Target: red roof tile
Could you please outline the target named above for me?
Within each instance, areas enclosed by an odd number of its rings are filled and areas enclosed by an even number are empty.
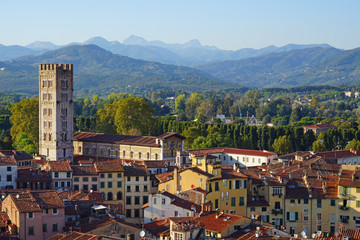
[[[96,162],[95,164],[95,168],[98,173],[118,172],[123,172],[124,170],[121,163],[123,163],[119,160],[113,160],[115,161],[110,161]]]
[[[9,220],[10,220],[6,212],[0,212],[0,228],[7,228],[9,224]]]
[[[257,156],[268,157],[276,155],[276,153],[268,151],[251,150],[247,149],[227,148],[212,148],[208,149],[201,149],[189,150],[190,153],[196,155],[203,155],[207,154],[224,153],[233,154],[250,155]]]
[[[144,228],[148,231],[153,235],[159,237],[164,234],[167,235],[169,235],[165,233],[168,233],[170,229],[170,225],[167,219],[166,220],[162,220],[149,223],[145,224],[144,223]]]
[[[71,167],[73,171],[73,175],[76,176],[88,176],[97,175],[97,172],[94,165],[89,166],[87,165],[83,166],[77,165],[71,165]]]
[[[238,221],[244,217],[241,216],[225,213],[212,212],[199,218],[200,222],[205,228],[208,231],[210,231],[219,233]],[[218,218],[215,217],[218,215]]]
[[[72,172],[72,169],[68,161],[48,161],[48,165],[49,165],[51,171],[54,172]]]

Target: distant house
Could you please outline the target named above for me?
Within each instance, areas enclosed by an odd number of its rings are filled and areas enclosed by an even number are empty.
[[[53,189],[66,188],[70,190],[71,190],[72,186],[72,173],[73,171],[68,161],[47,161],[47,162],[42,168],[42,170],[50,171],[53,181]]]
[[[21,189],[42,190],[47,190],[51,189],[52,180],[51,176],[49,172],[29,167],[24,168],[24,167],[18,169],[18,176],[16,181],[17,183],[17,188]]]
[[[143,206],[144,210],[144,224],[154,221],[165,219],[172,216],[179,217],[185,217],[194,216],[195,214],[199,214],[201,210],[200,206],[194,203],[187,200],[181,198],[175,195],[165,191],[149,196],[149,203]]]
[[[320,133],[324,133],[326,132],[330,129],[336,129],[337,127],[333,125],[325,123],[318,123],[318,124],[306,126],[303,127],[304,131],[304,133],[310,130],[312,130],[317,137]]]
[[[0,187],[3,188],[16,188],[17,168],[18,167],[17,164],[16,160],[12,157],[0,156]]]
[[[32,166],[33,157],[25,152],[26,151],[14,150],[0,150],[0,157],[10,157],[14,159],[17,162],[18,168],[24,167],[28,167]]]
[[[58,196],[55,191],[50,191],[44,190],[42,191],[26,191],[10,193],[4,200],[2,204],[2,211],[5,211],[8,215],[11,222],[16,226],[18,238],[22,239],[33,240],[46,239],[62,231],[62,230],[65,225],[65,205]]]
[[[326,162],[333,164],[360,164],[360,151],[352,149],[348,150],[333,151],[317,152],[316,155],[319,156],[320,156],[324,158]]]

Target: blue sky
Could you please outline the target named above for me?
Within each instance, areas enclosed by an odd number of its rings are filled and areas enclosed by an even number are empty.
[[[148,40],[160,40],[170,43],[182,43],[196,38],[204,45],[213,45],[222,49],[259,48],[265,47],[270,45],[281,46],[291,43],[300,44],[314,44],[327,43],[337,48],[348,49],[360,47],[360,33],[359,29],[360,19],[360,0],[246,0],[175,0],[106,0],[102,1],[62,0],[58,1],[22,0],[0,0],[0,44],[9,45],[26,45],[34,41],[50,41],[56,44],[65,44],[71,42],[82,42],[94,36],[101,36],[109,40],[116,40],[121,42],[132,34],[143,37]]]

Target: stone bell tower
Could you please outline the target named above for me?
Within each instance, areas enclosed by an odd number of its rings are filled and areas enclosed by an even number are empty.
[[[73,160],[73,64],[39,64],[39,153],[48,157],[46,158],[53,161],[66,160]]]

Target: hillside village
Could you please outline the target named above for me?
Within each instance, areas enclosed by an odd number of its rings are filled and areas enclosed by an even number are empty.
[[[318,152],[300,151],[280,156],[276,152],[225,147],[202,149],[184,150],[184,136],[171,132],[156,136],[142,136],[122,135],[88,132],[73,132],[73,69],[71,64],[39,64],[39,71],[39,154],[32,156],[23,151],[13,150],[0,150],[1,219],[0,223],[1,239],[122,239],[126,240],[149,239],[169,240],[204,239],[360,239],[360,152],[353,149],[337,151]],[[317,135],[337,127],[329,124],[318,124],[304,127],[304,132],[312,130]]]

